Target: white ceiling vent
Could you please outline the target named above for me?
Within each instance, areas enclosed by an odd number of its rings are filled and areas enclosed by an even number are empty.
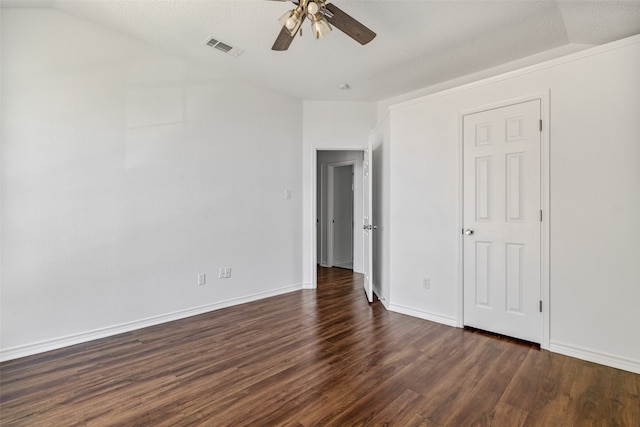
[[[212,37],[210,37],[203,43],[235,58],[236,58],[242,54],[244,50],[237,48],[231,46]]]

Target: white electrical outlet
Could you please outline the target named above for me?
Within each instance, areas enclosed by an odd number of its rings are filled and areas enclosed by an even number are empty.
[[[202,273],[200,274],[198,274],[197,281],[198,285],[202,285],[206,284],[206,274]]]
[[[431,287],[430,282],[430,278],[424,278],[423,281],[423,289],[430,289]]]

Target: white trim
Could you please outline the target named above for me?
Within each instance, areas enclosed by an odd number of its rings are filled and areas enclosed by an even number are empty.
[[[332,168],[339,167],[348,166],[350,165],[355,167],[357,161],[353,160],[346,160],[344,161],[329,163],[327,163],[327,166]],[[320,150],[323,151],[354,151],[361,152],[364,150]]]
[[[326,236],[323,236],[327,244],[326,251],[326,264],[329,268],[334,266],[333,258],[334,246],[334,221],[333,217],[334,207],[334,197],[333,193],[334,183],[334,171],[333,166],[327,165],[327,177],[326,200],[326,210],[322,213],[324,217],[323,219],[327,225]]]
[[[541,155],[540,174],[541,196],[540,205],[543,212],[543,219],[540,232],[541,242],[541,253],[540,264],[541,272],[540,295],[543,302],[540,348],[549,349],[550,323],[550,248],[549,243],[550,237],[549,216],[550,196],[550,107],[550,89],[542,91],[503,100],[463,110],[458,112],[458,130],[459,186],[459,228],[460,232],[458,250],[458,301],[456,326],[464,327],[464,281],[463,277],[464,261],[464,249],[463,236],[461,232],[464,227],[463,212],[464,208],[463,131],[463,120],[466,115],[536,100],[540,101],[540,116],[543,121],[541,136]]]
[[[317,239],[318,235],[317,230],[317,200],[318,196],[317,179],[317,173],[312,173],[311,192],[312,190],[311,205],[311,227],[312,233],[310,258],[311,256],[311,261],[309,265],[312,266],[311,277],[311,283],[304,283],[303,286],[306,289],[317,289],[317,264],[318,260],[317,247]],[[311,147],[311,156],[312,168],[316,169],[318,164],[317,161],[317,154],[318,148],[314,147]],[[304,260],[302,260],[303,264],[303,271],[304,269]],[[303,246],[304,244],[304,238],[303,240]],[[304,193],[304,188],[302,190]]]
[[[305,285],[294,285],[267,291],[192,308],[120,324],[71,335],[0,350],[0,361],[6,361],[49,351],[116,335],[156,325],[186,318],[245,303],[304,289]]]
[[[542,137],[541,146],[541,208],[543,212],[542,219],[541,264],[541,287],[543,324],[541,348],[548,349],[550,344],[551,323],[550,310],[550,289],[551,285],[550,262],[551,257],[550,250],[550,196],[551,192],[550,185],[550,130],[551,126],[550,103],[550,88],[539,94],[541,98]]]
[[[352,160],[336,162],[326,164],[327,168],[327,187],[326,191],[327,197],[327,212],[326,210],[328,228],[327,237],[327,258],[324,266],[330,267],[334,266],[339,267],[343,267],[345,263],[350,262],[341,260],[339,261],[334,260],[334,221],[333,223],[334,205],[334,178],[335,168],[349,166],[351,166],[352,172],[352,183],[355,184],[353,180],[355,176],[356,161]],[[355,259],[353,244],[356,238],[356,232],[354,224],[356,223],[356,213],[355,186],[352,192],[352,233],[351,268],[352,270]]]
[[[640,361],[593,350],[555,341],[551,341],[549,347],[549,351],[607,366],[616,368],[640,374]]]
[[[403,314],[446,325],[448,326],[457,327],[457,319],[452,317],[439,314],[419,309],[396,304],[390,303],[384,306],[390,311],[395,312]]]
[[[320,253],[316,253],[316,263],[324,267],[328,267],[327,259],[322,257],[325,252],[323,239],[318,240],[318,236],[322,236],[324,232],[324,212],[326,207],[322,203],[321,199],[319,205],[316,205],[315,215],[316,217],[316,252],[319,246]],[[318,179],[318,168],[319,170],[320,187],[319,191],[321,195],[324,193],[324,179],[325,171],[324,164],[317,164],[316,175],[316,180]],[[316,182],[316,195],[318,191],[318,183]],[[318,209],[320,213],[318,216]]]
[[[340,268],[348,269],[353,270],[353,262],[349,260],[344,260],[346,261],[338,261],[334,262],[334,266]]]
[[[571,54],[508,72],[451,88],[434,93],[422,96],[403,102],[398,103],[390,106],[388,110],[393,110],[400,109],[422,103],[426,101],[443,97],[499,82],[550,68],[567,63],[584,59],[605,52],[611,51],[625,47],[629,45],[640,43],[640,35],[636,35],[624,39],[587,49]]]
[[[458,250],[457,263],[458,267],[457,288],[457,305],[456,312],[457,318],[456,327],[463,328],[464,326],[464,236],[462,233],[464,226],[464,154],[463,146],[464,142],[464,113],[459,111],[457,119],[458,121],[458,142],[457,146],[458,166],[458,204],[459,208],[458,213],[458,229],[460,233],[458,237]]]

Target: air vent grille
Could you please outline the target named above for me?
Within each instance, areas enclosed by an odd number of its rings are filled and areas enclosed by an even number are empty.
[[[232,50],[232,47],[228,45],[221,42],[218,43],[218,44],[214,46],[215,48],[224,52],[227,53]]]
[[[244,51],[240,49],[233,47],[210,36],[204,43],[205,44],[216,49],[233,57],[237,57],[243,53]]]

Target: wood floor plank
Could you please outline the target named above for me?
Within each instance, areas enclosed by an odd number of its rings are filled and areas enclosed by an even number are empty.
[[[364,298],[361,275],[339,268],[318,268],[318,290],[305,290],[291,293],[0,364],[0,425],[5,426],[288,426],[292,427],[369,425],[441,427],[450,426],[640,426],[640,376],[541,350],[535,346],[478,331],[462,330],[387,311],[378,301],[370,304]]]
[[[525,411],[502,402],[498,402],[489,416],[489,421],[488,425],[493,426],[505,426],[507,425],[515,427],[520,427],[524,426],[528,417],[528,413]]]

